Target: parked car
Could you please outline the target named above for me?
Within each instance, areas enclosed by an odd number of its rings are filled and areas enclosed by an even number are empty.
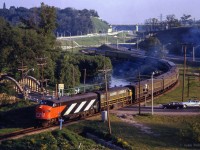
[[[164,104],[162,105],[163,109],[176,109],[185,108],[183,104],[178,102],[171,102],[167,104]]]
[[[186,102],[182,102],[182,105],[184,105],[184,107],[200,107],[200,101],[198,100],[189,100]]]

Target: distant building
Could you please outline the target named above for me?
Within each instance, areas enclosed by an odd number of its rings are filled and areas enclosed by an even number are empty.
[[[137,24],[136,26],[136,32],[140,31],[139,30],[139,26]]]
[[[6,5],[4,1],[3,5],[3,9],[6,9]]]
[[[108,33],[112,33],[112,27],[111,25],[108,29]]]

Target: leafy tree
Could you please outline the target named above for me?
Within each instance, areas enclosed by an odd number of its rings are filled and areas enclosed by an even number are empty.
[[[178,19],[176,19],[174,14],[170,15],[167,15],[166,19],[168,19],[166,21],[169,26],[169,28],[176,27],[180,26]]]
[[[154,18],[150,18],[150,19],[145,20],[146,30],[149,31],[154,31],[158,30],[158,27],[159,23],[158,19]]]
[[[8,58],[9,53],[11,52],[12,38],[13,33],[12,28],[9,23],[4,20],[4,19],[0,17],[0,65],[1,63],[0,67],[0,71],[5,70],[3,69],[7,68]]]
[[[40,19],[41,19],[39,23],[39,28],[40,28],[43,35],[48,36],[52,34],[56,27],[56,11],[54,7],[49,7],[51,6],[46,5],[43,3],[41,3]]]
[[[188,24],[192,24],[193,20],[191,19],[191,15],[188,15],[184,14],[181,18],[181,23],[184,25]]]
[[[56,76],[58,80],[60,83],[64,83],[68,88],[78,85],[80,83],[81,73],[85,68],[87,71],[87,76],[93,76],[100,72],[98,71],[101,69],[103,69],[104,63],[106,64],[107,68],[111,68],[112,67],[110,59],[102,56],[92,56],[80,55],[66,54],[62,56],[61,56],[58,62],[57,63],[56,72]]]
[[[153,36],[152,36],[150,37],[144,41],[140,43],[140,47],[145,50],[146,50],[149,55],[155,55],[157,52],[159,55],[162,49],[161,44],[158,38],[157,38]]]

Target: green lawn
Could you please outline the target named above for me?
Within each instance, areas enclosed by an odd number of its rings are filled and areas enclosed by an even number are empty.
[[[148,115],[143,116],[133,116],[132,119],[137,122],[146,126],[150,127],[152,134],[146,134],[136,127],[134,125],[123,122],[115,116],[111,116],[111,121],[112,135],[111,139],[116,142],[116,144],[124,146],[124,148],[129,149],[180,149],[187,148],[186,145],[194,145],[200,143],[200,129],[199,130],[200,124],[200,115],[196,116],[163,116],[153,115],[155,116]],[[69,127],[67,128],[76,132],[91,132],[97,135],[102,138],[107,138],[106,132],[108,133],[107,123],[102,122],[100,118],[95,118],[97,119],[83,122]],[[194,124],[198,122],[198,125]]]
[[[117,35],[117,39],[116,37],[112,35],[102,36],[95,36],[80,38],[64,40],[57,40],[60,42],[61,46],[67,46],[72,47],[73,44],[74,47],[78,45],[82,46],[82,47],[76,48],[67,49],[67,51],[76,53],[79,50],[86,46],[86,47],[89,46],[99,46],[103,44],[108,43],[117,44],[117,42],[119,43],[123,43],[124,41],[124,40],[126,41],[131,39],[125,31],[124,33],[120,33]],[[124,38],[126,34],[126,38],[125,40]],[[73,43],[71,42],[74,41]]]
[[[183,78],[182,69],[180,69],[179,72],[179,82],[177,86],[171,91],[157,98],[155,98],[154,103],[155,104],[160,104],[167,103],[173,101],[177,101],[181,102],[182,100],[182,92]],[[186,76],[185,80],[184,97],[184,101],[187,101],[189,99],[195,99],[193,98],[200,100],[200,84],[199,77],[191,77],[190,81],[189,82],[189,89],[188,86],[188,76]],[[198,69],[200,68],[190,68],[190,70]],[[146,105],[151,105],[151,102],[150,102]],[[189,90],[189,97],[188,94],[188,88]],[[189,70],[188,73],[190,73]]]

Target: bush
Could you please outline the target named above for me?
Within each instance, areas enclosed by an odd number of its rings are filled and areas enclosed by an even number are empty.
[[[19,101],[19,99],[18,99],[14,96],[10,96],[4,93],[3,93],[1,94],[0,95],[0,106],[3,106],[15,103]]]

